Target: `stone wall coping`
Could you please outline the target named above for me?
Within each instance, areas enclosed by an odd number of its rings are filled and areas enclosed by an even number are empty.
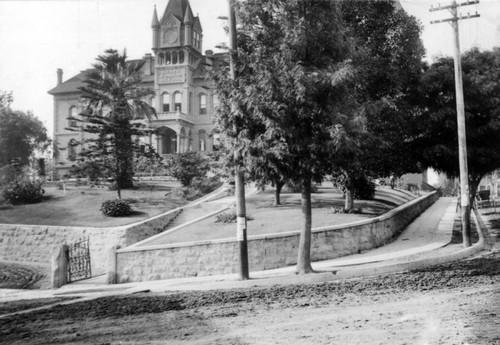
[[[317,233],[329,231],[336,231],[344,229],[358,227],[385,221],[393,217],[423,200],[432,196],[438,192],[435,191],[421,196],[395,208],[387,212],[380,216],[369,219],[363,220],[337,225],[323,227],[312,229],[312,233]],[[193,246],[204,246],[225,243],[237,243],[237,238],[223,238],[225,239],[208,240],[202,241],[180,242],[171,244],[167,244],[144,246],[138,246],[141,242],[132,245],[126,248],[123,248],[116,251],[118,253],[136,252],[153,250],[157,250],[177,248]],[[249,236],[248,241],[268,239],[275,238],[296,236],[300,234],[300,230],[296,230],[292,231],[279,233],[274,233],[263,235]],[[154,236],[142,242],[148,241],[156,236]],[[218,211],[213,213],[215,214],[222,211]],[[202,217],[206,218],[212,215]]]
[[[229,206],[225,206],[220,209],[212,212],[204,216],[195,219],[177,226],[171,229],[169,229],[156,235],[150,237],[142,241],[133,244],[127,247],[128,248],[147,248],[156,247],[155,245],[151,246],[145,246],[142,244],[149,242],[154,241],[158,238],[170,233],[174,232],[182,228],[190,225],[205,219],[209,218],[230,208]]]

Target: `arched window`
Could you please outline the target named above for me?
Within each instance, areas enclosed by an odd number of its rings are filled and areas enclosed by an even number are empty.
[[[165,55],[165,63],[166,65],[170,65],[171,63],[171,55],[168,51]]]
[[[183,51],[180,51],[179,54],[179,64],[183,64],[184,62],[184,60],[185,56]]]
[[[174,95],[174,107],[175,111],[182,111],[182,94],[180,92],[176,92]]]
[[[207,112],[207,98],[206,94],[200,94],[199,99],[200,108],[199,111],[200,114],[206,114]]]
[[[68,154],[68,160],[73,161],[77,160],[76,159],[76,149],[77,143],[75,139],[71,139],[68,144],[67,150]]]
[[[170,94],[166,92],[162,94],[162,111],[165,112],[170,112],[170,102],[171,102],[170,98]]]
[[[216,109],[219,105],[219,99],[217,95],[217,94],[214,93],[212,99],[212,103],[213,109]]]
[[[69,127],[77,127],[77,123],[76,118],[78,114],[78,110],[76,106],[72,106],[69,110],[69,116],[68,123]]]
[[[172,55],[172,64],[177,64],[178,62],[178,54],[177,52],[173,52]]]
[[[173,154],[177,153],[177,135],[175,131],[169,128],[165,127],[162,127],[158,130],[161,141],[158,146],[158,151],[162,153],[163,154]]]
[[[206,133],[204,130],[200,130],[199,133],[199,151],[201,152],[205,152],[206,150],[206,143],[207,145],[206,138]]]
[[[192,106],[193,96],[192,92],[189,92],[188,109],[188,114],[192,115]]]
[[[191,129],[189,129],[188,136],[188,146],[187,151],[193,151],[193,140],[192,133]]]

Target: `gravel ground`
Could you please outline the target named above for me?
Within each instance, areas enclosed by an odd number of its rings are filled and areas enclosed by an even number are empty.
[[[218,291],[132,295],[100,298],[95,300],[55,306],[49,309],[0,318],[0,344],[252,344],[471,344],[500,344],[500,240],[500,215],[484,212],[486,221],[492,228],[491,235],[495,243],[492,249],[470,259],[403,273],[329,283],[309,284]]]

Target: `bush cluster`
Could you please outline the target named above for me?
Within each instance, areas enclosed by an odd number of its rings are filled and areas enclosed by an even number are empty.
[[[42,201],[45,192],[42,186],[42,181],[36,181],[22,180],[15,183],[13,187],[8,188],[4,190],[2,194],[5,199],[10,203],[14,205],[39,203],[38,202]]]
[[[216,215],[214,222],[217,223],[236,223],[237,219],[236,209],[232,209],[230,210]],[[247,221],[252,220],[253,220],[253,217],[247,215],[246,217]]]
[[[112,217],[118,217],[130,215],[132,212],[132,210],[128,201],[124,200],[117,199],[115,200],[108,200],[103,202],[101,206],[100,210],[104,215]]]
[[[191,201],[210,193],[220,187],[223,184],[217,176],[201,178],[194,178],[191,183],[190,187],[183,187],[177,188],[173,190],[171,196],[177,198],[182,198]]]
[[[6,165],[0,168],[0,186],[6,186],[13,183],[19,177],[20,173],[19,168],[16,167],[12,165]]]
[[[204,178],[209,170],[210,169],[209,160],[203,156],[196,152],[189,152],[181,153],[174,156],[168,163],[168,167],[173,177],[180,181],[181,185],[184,187],[190,187],[192,182],[194,178]]]
[[[359,200],[373,200],[375,193],[376,184],[373,181],[373,180],[363,175],[355,179],[354,184],[355,186],[354,197]]]

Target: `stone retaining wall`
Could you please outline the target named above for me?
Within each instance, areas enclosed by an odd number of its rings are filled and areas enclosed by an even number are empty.
[[[116,251],[116,266],[113,273],[117,282],[143,281],[195,276],[237,273],[239,265],[238,260],[238,244],[235,239],[209,241],[157,246],[134,246]],[[331,259],[378,247],[388,242],[426,209],[438,199],[438,194],[435,192],[416,199],[396,208],[381,216],[345,225],[328,227],[313,230],[312,239],[312,261]],[[251,271],[277,268],[296,264],[299,231],[279,234],[252,237],[248,239],[249,267]]]
[[[92,270],[93,276],[107,272],[107,266],[109,248],[116,245],[124,247],[143,240],[164,230],[171,220],[177,216],[180,210],[174,210],[141,222],[119,227],[108,228],[74,227],[29,225],[18,225],[0,224],[0,260],[16,262],[31,262],[47,264],[51,264],[51,258],[55,250],[64,244],[70,244],[84,237],[89,239]]]

